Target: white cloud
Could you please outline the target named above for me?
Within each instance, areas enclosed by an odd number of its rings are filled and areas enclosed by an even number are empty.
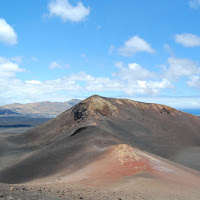
[[[14,63],[10,60],[3,57],[0,57],[0,77],[4,77],[8,78],[10,77],[14,77],[16,72],[21,72],[25,71],[24,69],[20,68],[18,64]]]
[[[154,73],[135,63],[131,63],[126,66],[121,62],[116,63],[117,67],[117,71],[114,77],[97,77],[85,72],[81,72],[63,77],[59,79],[42,81],[40,80],[27,80],[23,81],[17,78],[17,73],[25,71],[20,66],[9,59],[0,57],[0,105],[17,102],[23,103],[32,102],[37,102],[49,100],[50,101],[65,101],[69,99],[89,96],[95,93],[106,93],[104,92],[120,93],[124,95],[124,97],[139,101],[159,103],[175,107],[184,107],[195,108],[200,107],[200,98],[194,97],[158,97],[160,96],[153,97],[154,95],[158,95],[167,88],[172,88],[174,87],[168,79],[156,76]],[[200,77],[197,75],[192,75],[187,83],[189,86],[193,87],[200,88]],[[124,80],[127,75],[125,74],[134,72],[138,75],[140,70],[143,75],[137,76],[133,73],[133,77],[129,76],[128,80]],[[140,94],[147,96],[145,97],[136,97]]]
[[[62,77],[58,79],[41,81],[32,79],[23,81],[17,77],[17,73],[25,71],[16,63],[9,59],[0,57],[0,105],[4,102],[11,103],[14,101],[23,103],[27,102],[46,101],[46,100],[53,101],[65,101],[68,96],[74,98],[78,96],[88,96],[94,93],[104,93],[109,92],[121,94],[127,97],[131,97],[140,95],[151,96],[159,95],[166,91],[166,89],[173,90],[178,79],[182,77],[186,77],[186,84],[190,87],[195,87],[200,89],[200,69],[197,63],[191,60],[183,58],[169,58],[166,68],[163,69],[162,73],[151,71],[136,63],[130,63],[126,65],[122,62],[116,62],[116,70],[111,77],[107,76],[101,77],[92,75],[85,72],[81,72]],[[60,69],[59,63],[54,62],[53,66]]]
[[[191,79],[187,82],[188,86],[198,88],[200,89],[200,76],[195,75],[189,78]]]
[[[108,51],[109,55],[112,55],[113,51],[114,53],[115,47],[116,46],[112,45],[109,47],[109,53]]]
[[[76,6],[73,6],[69,4],[68,0],[53,0],[49,3],[48,7],[49,11],[49,16],[54,17],[52,16],[60,17],[64,22],[68,21],[77,22],[83,21],[90,13],[90,8],[88,7],[84,7],[84,5],[80,2],[78,2]]]
[[[175,56],[175,55],[172,48],[171,48],[169,44],[164,44],[164,46],[163,46],[165,50],[169,55],[170,53],[170,56]]]
[[[155,103],[159,104],[166,105],[179,109],[188,108],[200,108],[200,97],[198,96],[181,96],[177,97],[163,96],[157,96],[155,97],[128,97],[131,99],[142,102]]]
[[[21,63],[23,59],[23,57],[21,56],[14,56],[16,57],[12,57],[11,60],[17,63]]]
[[[38,58],[37,58],[33,56],[32,55],[31,59],[36,62],[38,62]]]
[[[175,41],[179,44],[181,44],[186,47],[195,47],[200,46],[200,37],[196,35],[189,33],[185,33],[181,34],[177,34],[175,37]]]
[[[25,81],[25,83],[35,85],[41,85],[43,83],[40,81],[36,80],[33,80],[29,81]]]
[[[190,7],[195,9],[199,7],[200,7],[200,0],[189,0],[189,3]]]
[[[160,81],[144,81],[146,80],[140,81],[142,80],[133,81],[129,82],[125,89],[124,90],[125,94],[128,94],[129,96],[138,94],[142,94],[153,95],[153,96],[158,95],[161,91],[163,89],[171,88],[175,87],[166,79],[164,79]]]
[[[136,94],[144,94],[155,95],[159,94],[162,90],[163,89],[169,88],[173,88],[173,86],[170,81],[165,78],[159,78],[159,75],[153,72],[148,70],[136,63],[129,63],[127,67],[124,66],[124,63],[120,62],[116,62],[118,63],[115,63],[116,67],[119,69],[117,73],[113,73],[113,76],[118,78],[120,81],[121,86],[121,90],[125,93],[130,96]]]
[[[193,75],[198,74],[200,73],[200,68],[198,63],[192,60],[191,60],[184,58],[176,58],[172,57],[168,59],[168,67],[164,72],[164,76],[168,79],[172,81],[177,81],[179,78],[184,76],[189,77]]]
[[[68,64],[60,64],[59,62],[55,61],[51,62],[51,64],[49,65],[49,69],[53,70],[54,69],[66,69],[70,67],[70,65]]]
[[[18,89],[20,90],[21,94],[23,94],[23,91],[20,89],[22,85],[23,87],[22,81],[16,78],[16,74],[20,72],[24,72],[26,70],[21,68],[20,68],[18,64],[13,62],[12,60],[2,57],[0,57],[0,103],[4,102],[3,101],[9,102],[12,100],[10,99],[15,99],[15,96]],[[21,95],[19,94],[18,94],[19,96]]]
[[[155,52],[154,48],[153,50],[150,44],[148,43],[143,39],[138,36],[134,36],[129,39],[130,40],[125,41],[124,46],[118,49],[119,54],[122,56],[131,57],[135,55],[136,53],[140,52],[155,53]]]
[[[117,62],[116,65],[119,69],[119,71],[115,74],[113,75],[120,77],[120,79],[129,81],[130,80],[145,80],[149,78],[154,78],[156,76],[155,73],[151,72],[143,67],[136,63],[132,63],[128,64],[128,67],[124,67],[124,64],[121,62]]]
[[[75,97],[79,94],[84,95],[91,94],[99,92],[122,92],[127,95],[140,94],[146,94],[155,95],[160,93],[163,89],[167,88],[171,88],[170,82],[168,82],[165,80],[151,80],[153,73],[145,69],[139,65],[135,63],[129,64],[126,68],[122,62],[121,64],[122,68],[118,67],[118,71],[115,76],[111,78],[107,77],[99,77],[93,76],[84,72],[81,72],[60,78],[60,79],[40,81],[41,80],[27,80],[23,81],[17,78],[16,73],[25,71],[19,67],[18,64],[12,62],[2,57],[0,60],[0,97],[4,102],[7,101],[7,103],[12,103],[13,99],[18,102],[44,101],[47,100],[54,101],[58,101],[65,100],[67,96]],[[126,75],[132,73],[133,77]],[[128,81],[124,78],[128,77]],[[140,71],[141,74],[137,73]],[[148,80],[143,80],[146,78]]]
[[[14,45],[17,44],[17,35],[13,28],[2,18],[0,18],[0,42],[2,42],[6,44]]]

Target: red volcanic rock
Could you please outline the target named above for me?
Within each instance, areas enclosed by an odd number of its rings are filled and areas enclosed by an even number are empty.
[[[134,148],[126,144],[118,144],[105,149],[103,154],[94,161],[88,165],[64,178],[64,181],[75,182],[81,182],[89,184],[102,184],[121,181],[123,178],[133,176],[144,172],[150,175],[169,182],[183,185],[195,188],[200,189],[200,173],[195,172],[192,170],[177,165],[168,161],[140,150]]]

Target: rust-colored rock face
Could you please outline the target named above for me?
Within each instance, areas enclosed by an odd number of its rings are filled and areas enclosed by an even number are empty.
[[[104,105],[102,109],[96,109],[96,112],[103,116],[111,116],[112,115],[112,111],[110,109],[107,105]]]
[[[119,111],[117,107],[104,98],[103,98],[99,96],[93,96],[83,101],[87,106],[88,107],[88,111],[90,114],[91,115],[95,116],[95,118],[99,119],[99,117],[104,116],[112,116],[113,113],[118,113]]]
[[[99,158],[94,165],[101,166],[97,171],[92,174],[92,176],[96,176],[97,180],[114,181],[118,181],[124,177],[131,176],[136,174],[142,171],[146,171],[149,167],[148,164],[144,158],[136,153],[133,148],[125,144],[120,144],[118,145],[112,146],[107,149],[104,155]]]
[[[133,176],[138,174],[145,173],[157,178],[176,184],[180,184],[198,189],[200,189],[200,173],[193,174],[192,172],[186,170],[180,166],[176,166],[168,161],[147,153],[143,151],[136,149],[126,144],[118,144],[105,149],[103,154],[86,166],[64,178],[65,181],[70,182],[80,182],[90,184],[98,184],[102,185],[108,183],[113,183],[118,182],[122,180],[127,177]]]

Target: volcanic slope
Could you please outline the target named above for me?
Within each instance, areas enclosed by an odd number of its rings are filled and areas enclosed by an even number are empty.
[[[151,177],[151,181],[164,181],[164,184],[171,183],[199,190],[200,188],[200,173],[165,159],[166,158],[176,161],[177,156],[186,151],[192,147],[199,148],[200,144],[200,121],[198,117],[185,113],[163,105],[142,103],[124,99],[120,99],[106,98],[95,95],[87,99],[53,119],[40,126],[20,135],[14,136],[0,136],[0,182],[12,184],[13,183],[48,183],[55,184],[64,183],[95,184],[116,183],[121,181],[128,177],[132,179],[139,174],[143,176]],[[194,153],[189,150],[183,160],[179,158],[179,162],[184,164],[192,168],[200,170],[199,160],[191,162],[190,157]]]
[[[200,119],[196,116],[182,112],[167,106],[156,104],[141,103],[126,99],[105,98],[96,95],[87,99],[53,119],[38,127],[20,136],[8,138],[12,141],[18,142],[18,145],[25,145],[31,147],[35,146],[38,148],[59,141],[72,135],[78,131],[77,135],[82,136],[81,132],[89,126],[94,126],[98,129],[109,132],[108,134],[129,145],[174,161],[178,160],[178,162],[194,169],[200,170],[200,160],[196,159],[197,163],[191,161],[187,158],[196,156],[197,152],[200,152]]]

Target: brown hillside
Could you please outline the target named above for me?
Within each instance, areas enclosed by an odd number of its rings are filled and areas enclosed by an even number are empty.
[[[197,159],[197,164],[188,158],[197,155],[196,151],[200,151],[199,147],[200,145],[200,119],[193,115],[185,113],[164,105],[142,103],[124,99],[119,99],[105,98],[98,96],[92,96],[70,109],[61,114],[56,118],[51,120],[39,127],[17,137],[18,142],[22,145],[35,146],[49,144],[62,139],[71,135],[81,127],[94,126],[108,132],[112,135],[125,143],[171,160],[178,161],[179,163],[195,169],[200,170],[200,160]],[[195,147],[195,152],[190,150]],[[187,154],[187,158],[183,157]],[[10,140],[15,139],[15,138],[10,138]],[[79,134],[81,135],[81,130]]]
[[[181,185],[195,190],[199,190],[200,180],[200,174],[197,172],[165,159],[170,159],[176,162],[177,155],[182,155],[184,159],[179,158],[178,162],[195,169],[200,170],[200,163],[197,158],[196,161],[189,159],[194,155],[192,151],[187,151],[188,148],[194,147],[198,148],[200,144],[200,121],[198,117],[185,113],[163,105],[142,103],[124,99],[117,99],[100,97],[95,95],[81,102],[50,121],[25,133],[14,136],[10,136],[0,135],[0,182],[7,183],[51,184],[56,183],[68,184],[70,183],[92,185],[104,185],[108,183],[119,183],[128,178],[132,180],[140,174],[146,181],[146,176],[151,177],[151,181],[158,183],[160,181],[169,186],[168,184]],[[142,174],[146,174],[144,178]]]

